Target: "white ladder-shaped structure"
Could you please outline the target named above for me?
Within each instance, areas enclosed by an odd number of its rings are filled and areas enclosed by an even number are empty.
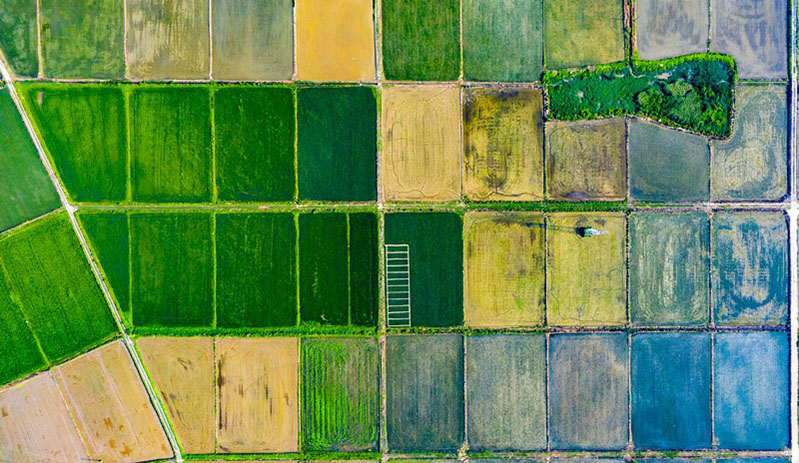
[[[386,303],[387,316],[386,321],[388,327],[411,327],[411,301],[409,244],[385,244]]]

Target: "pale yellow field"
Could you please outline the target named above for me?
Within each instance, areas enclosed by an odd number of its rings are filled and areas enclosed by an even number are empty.
[[[87,450],[83,444],[50,372],[44,372],[24,382],[0,391],[0,461],[22,463],[40,463],[46,461],[68,461],[72,462],[85,461],[88,457]]]
[[[465,245],[464,260],[464,313],[466,324],[472,327],[505,327],[542,325],[544,316],[545,294],[544,284],[545,239],[544,214],[535,212],[523,213],[474,212],[466,214],[464,225]]]
[[[217,364],[219,392],[219,419],[218,436],[219,452],[230,453],[294,452],[298,450],[298,340],[294,338],[273,338],[249,339],[218,338],[217,343]]]
[[[422,88],[396,87],[384,88],[382,96],[382,125],[383,147],[381,163],[382,184],[385,199],[389,201],[443,201],[459,199],[461,194],[461,121],[459,88],[453,87],[427,86]]]
[[[170,446],[131,359],[121,341],[116,341],[81,356],[54,369],[54,374],[81,435],[89,450],[90,458],[118,462],[134,462],[168,458],[173,455]]]
[[[187,453],[202,454],[213,453],[215,449],[216,420],[215,415],[215,392],[214,339],[209,337],[201,338],[148,337],[137,340],[137,344],[143,361],[166,410],[173,428],[182,447]]]
[[[372,0],[296,0],[297,32],[297,74],[299,80],[326,81],[362,81],[375,79],[374,23],[373,19]]]

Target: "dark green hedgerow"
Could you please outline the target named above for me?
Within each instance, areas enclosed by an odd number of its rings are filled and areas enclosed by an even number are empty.
[[[547,71],[542,79],[548,93],[549,118],[565,120],[594,119],[613,116],[640,115],[656,120],[666,125],[684,128],[697,133],[718,137],[728,137],[731,132],[734,87],[737,76],[735,63],[732,57],[716,53],[706,53],[656,61],[646,61],[634,60],[630,63],[622,62],[575,71]]]

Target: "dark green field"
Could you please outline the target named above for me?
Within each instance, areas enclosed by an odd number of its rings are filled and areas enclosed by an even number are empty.
[[[349,323],[349,284],[347,215],[342,213],[320,213],[318,214],[302,214],[299,218],[300,296],[301,318],[303,322],[313,322],[325,324],[345,325]]]
[[[135,88],[131,94],[130,109],[131,180],[133,201],[170,203],[181,202],[206,202],[212,199],[211,134],[210,97],[208,87],[166,86]]]
[[[0,5],[0,46],[13,71],[19,76],[36,77],[38,72],[37,29],[37,23],[36,0],[4,0]]]
[[[212,219],[209,213],[188,213],[156,214],[140,213],[130,215],[131,230],[132,282],[131,304],[134,324],[138,326],[167,326],[174,327],[211,326],[214,319],[212,241]]]
[[[217,273],[217,325],[221,327],[264,327],[297,325],[297,299],[295,249],[296,235],[294,215],[289,213],[269,214],[261,213],[217,214],[216,221]]]
[[[350,236],[349,241],[350,263],[350,286],[351,290],[350,305],[351,321],[352,325],[376,326],[378,321],[379,286],[378,281],[379,270],[378,241],[378,229],[377,216],[372,213],[355,213],[349,214]]]
[[[37,341],[29,327],[25,322],[25,318],[17,301],[17,295],[13,293],[4,276],[0,272],[0,385],[7,383],[45,366],[45,360],[37,345]]]
[[[376,145],[377,141],[375,88],[370,87],[341,87],[337,88],[302,88],[298,90],[298,166],[299,200],[350,201],[374,201],[377,195],[376,160]]]
[[[53,363],[98,344],[116,333],[116,327],[109,309],[66,214],[60,213],[39,220],[14,233],[4,236],[0,242],[0,260],[47,358]]]
[[[283,87],[234,87],[221,87],[214,94],[214,112],[216,159],[216,178],[219,200],[243,202],[250,201],[293,201],[295,191],[294,152],[295,130],[293,89]]]
[[[385,0],[382,5],[382,24],[383,66],[386,79],[393,80],[407,80],[450,81],[457,80],[459,73],[459,0],[438,0],[433,2],[426,0]]]
[[[303,449],[308,450],[364,451],[377,449],[378,440],[379,398],[378,384],[379,374],[378,346],[375,338],[308,338],[302,340],[301,366],[302,370],[302,435]]]
[[[127,121],[123,91],[120,86],[112,85],[30,84],[20,85],[25,106],[32,115],[56,169],[71,199],[77,202],[118,202],[126,200],[127,191]]]

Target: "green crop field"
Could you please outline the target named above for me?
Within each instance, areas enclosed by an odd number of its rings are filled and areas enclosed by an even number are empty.
[[[289,213],[226,213],[216,215],[217,279],[217,324],[221,327],[253,327],[292,326],[297,324],[296,253],[295,247],[296,239],[294,215]]]
[[[214,318],[212,216],[207,213],[176,213],[166,214],[137,213],[130,216],[132,269],[131,297],[132,315],[135,326],[169,326],[176,327],[199,326],[211,326]]]
[[[210,95],[208,87],[170,86],[136,88],[132,91],[130,105],[130,117],[131,177],[133,200],[140,202],[203,202],[212,200],[212,175]]]
[[[378,244],[378,217],[372,213],[350,213],[349,218],[350,288],[350,304],[351,324],[365,326],[377,326],[378,320],[379,286],[378,281],[379,267]]]
[[[377,196],[377,129],[376,124],[377,114],[375,89],[370,87],[339,87],[335,88],[299,88],[298,93],[298,146],[297,150],[298,164],[299,200],[350,201],[374,201]]]
[[[38,75],[37,14],[36,0],[4,0],[0,5],[0,46],[13,71],[20,76],[34,77]]]
[[[365,451],[377,449],[378,440],[379,398],[378,384],[379,376],[378,346],[375,338],[325,338],[321,339],[303,339],[301,356],[302,436],[303,448],[309,450]]]
[[[258,87],[224,86],[214,92],[214,113],[216,172],[216,181],[219,201],[293,201],[295,190],[295,157],[294,153],[295,133],[295,114],[293,89],[285,87]]]
[[[14,294],[1,271],[0,273],[0,385],[7,383],[45,366],[46,362],[39,349],[36,339],[26,321],[18,302],[18,296]]]
[[[114,320],[66,214],[58,213],[36,221],[12,233],[4,235],[0,241],[0,260],[17,295],[29,322],[40,342],[44,353],[51,362],[61,360],[100,343],[116,333]]]
[[[348,226],[346,214],[336,213],[324,213],[320,214],[303,214],[299,216],[300,290],[301,321],[343,325],[348,324],[349,318]]]
[[[127,123],[124,93],[119,85],[78,85],[23,83],[20,87],[24,105],[33,118],[47,150],[70,198],[78,202],[118,202],[127,200]]]

